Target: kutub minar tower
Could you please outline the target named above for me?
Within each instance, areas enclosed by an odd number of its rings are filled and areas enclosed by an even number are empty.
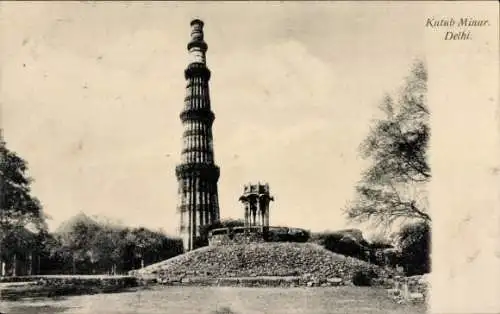
[[[209,224],[219,219],[218,189],[217,184],[219,177],[219,168],[214,162],[212,127],[215,117],[211,109],[209,93],[209,82],[211,73],[206,64],[206,52],[208,47],[204,40],[203,28],[204,24],[200,19],[194,19],[191,23],[191,39],[187,46],[189,52],[190,60],[184,74],[187,82],[184,108],[180,115],[183,126],[183,146],[181,154],[181,162],[176,168],[176,175],[179,186],[179,198],[178,211],[180,215],[180,234],[186,251],[192,250],[198,247],[196,238],[200,236],[200,226]]]

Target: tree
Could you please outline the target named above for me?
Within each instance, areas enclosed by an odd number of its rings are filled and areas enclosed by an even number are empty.
[[[37,251],[36,268],[38,274],[50,274],[57,269],[57,273],[60,274],[63,268],[62,260],[60,259],[62,256],[57,253],[60,253],[61,243],[59,242],[56,234],[50,233],[46,230],[37,235]]]
[[[124,247],[122,243],[122,238],[119,229],[108,225],[101,225],[90,241],[89,245],[91,261],[98,266],[93,269],[103,270],[104,269],[115,275],[117,273],[118,264],[122,261],[120,261]]]
[[[142,227],[131,230],[127,235],[127,243],[124,249],[125,254],[129,254],[132,253],[132,259],[139,259],[141,268],[153,263],[176,256],[183,253],[183,249],[182,240],[180,239],[171,238],[160,232],[153,231]],[[136,264],[132,261],[132,267],[135,268]],[[130,260],[130,256],[126,258]]]
[[[91,246],[94,241],[94,238],[101,228],[95,221],[84,214],[80,213],[64,223],[59,227],[56,236],[60,244],[56,254],[62,257],[63,260],[70,260],[72,265],[72,273],[77,273],[77,271],[86,272],[77,265],[86,262],[95,263],[95,256],[92,255],[93,251]]]
[[[141,267],[178,255],[182,253],[182,241],[168,236],[160,232],[153,231],[142,227],[131,229],[112,222],[105,217],[90,217],[81,213],[61,224],[54,236],[56,240],[50,242],[52,254],[51,259],[46,262],[54,267],[58,265],[59,269],[72,269],[73,273],[111,273],[115,274],[137,268],[138,261]]]
[[[430,226],[426,221],[421,221],[405,225],[398,233],[400,250],[400,261],[407,275],[418,275],[430,272],[430,243],[431,241]]]
[[[135,257],[140,259],[141,263],[140,267],[142,268],[145,267],[145,259],[148,254],[155,249],[156,240],[154,234],[148,230],[144,228],[139,228],[132,230],[131,235],[132,236],[131,240],[135,245]]]
[[[11,246],[15,243],[21,244],[20,240],[26,233],[26,228],[30,231],[41,232],[47,229],[41,203],[37,198],[31,195],[31,190],[30,186],[33,181],[27,174],[28,168],[27,162],[20,157],[14,152],[7,149],[6,144],[3,140],[2,134],[0,128],[0,266],[3,265],[2,257],[6,257],[2,252],[3,248],[8,244]],[[10,240],[17,239],[14,243],[6,243]],[[25,248],[30,245],[24,245]],[[14,268],[16,263],[14,260]]]
[[[349,220],[356,222],[370,222],[377,227],[389,227],[396,222],[404,222],[408,220],[414,220],[430,222],[431,218],[427,211],[427,200],[426,185],[431,177],[430,169],[427,159],[427,151],[429,136],[429,114],[426,97],[427,87],[427,72],[423,61],[417,61],[412,68],[411,73],[406,79],[397,99],[390,96],[386,96],[380,107],[384,117],[375,122],[367,138],[361,143],[360,148],[362,157],[371,161],[371,166],[362,174],[362,178],[355,188],[356,192],[354,201],[344,209]]]

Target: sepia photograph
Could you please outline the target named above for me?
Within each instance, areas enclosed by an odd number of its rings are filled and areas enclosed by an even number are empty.
[[[498,6],[497,2],[329,1],[319,2],[45,1],[1,1],[0,14],[0,313],[5,314],[133,314],[193,313],[212,314],[339,314],[500,313],[500,273],[500,130],[498,103]]]

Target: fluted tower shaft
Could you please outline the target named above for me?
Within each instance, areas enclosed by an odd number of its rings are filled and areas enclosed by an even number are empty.
[[[218,166],[214,162],[212,127],[215,117],[211,109],[209,90],[210,71],[206,65],[206,52],[208,47],[204,40],[203,28],[204,24],[200,19],[191,21],[191,40],[187,46],[189,53],[190,61],[184,73],[187,84],[184,108],[180,115],[183,126],[183,146],[181,154],[181,163],[176,168],[176,174],[179,185],[179,200],[178,211],[180,215],[180,234],[183,240],[185,250],[189,251],[198,247],[197,240],[200,235],[200,227],[219,219],[218,191],[217,184],[220,172]]]

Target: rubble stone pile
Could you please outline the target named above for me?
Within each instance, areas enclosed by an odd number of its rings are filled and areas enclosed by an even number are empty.
[[[154,277],[159,282],[167,284],[172,283],[234,285],[253,285],[261,283],[263,285],[298,286],[327,286],[356,284],[356,278],[361,277],[366,280],[365,285],[377,284],[375,285],[385,284],[384,278],[388,278],[393,275],[387,270],[357,259],[333,253],[316,244],[308,243],[254,243],[250,244],[239,244],[201,248],[130,273],[138,277],[149,278]]]

